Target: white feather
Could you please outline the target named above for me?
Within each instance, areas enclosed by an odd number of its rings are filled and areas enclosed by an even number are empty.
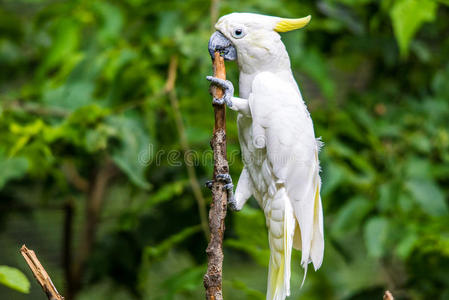
[[[284,245],[288,245],[289,249],[283,249],[285,260],[285,280],[290,281],[290,262],[291,248],[293,244],[293,234],[300,235],[294,239],[300,241],[300,249],[302,249],[301,265],[306,271],[308,263],[312,262],[316,270],[321,265],[324,248],[322,212],[319,194],[320,184],[318,154],[319,146],[315,137],[312,121],[295,83],[270,72],[260,72],[253,80],[248,102],[252,118],[239,116],[239,136],[246,168],[259,197],[258,201],[264,209],[271,237],[270,244],[272,252],[278,248],[278,241],[274,238],[280,236],[280,229],[273,225],[280,219],[279,212],[274,206],[279,204],[274,200],[277,193],[284,187],[289,206],[284,206],[283,216],[288,215],[287,207],[291,207],[294,223],[284,236]],[[258,147],[261,139],[264,143],[264,147]],[[295,228],[299,228],[300,232],[294,232]],[[284,285],[286,295],[288,290]],[[276,299],[271,296],[266,299]]]
[[[237,50],[240,77],[239,84],[240,98],[233,97],[231,108],[239,112],[238,118],[239,138],[245,167],[239,180],[236,192],[237,206],[241,207],[252,193],[264,211],[269,232],[270,256],[267,300],[284,300],[290,291],[290,270],[291,252],[293,247],[302,251],[301,264],[305,270],[304,280],[308,265],[311,261],[316,269],[321,266],[324,248],[323,219],[321,203],[318,153],[321,142],[316,141],[311,118],[292,74],[288,54],[280,37],[273,29],[280,18],[244,13],[234,13],[223,17],[216,23],[216,28],[231,41]],[[246,36],[238,39],[233,37],[234,28],[244,29]]]

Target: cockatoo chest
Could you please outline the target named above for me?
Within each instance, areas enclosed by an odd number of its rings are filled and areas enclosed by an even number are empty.
[[[237,119],[239,134],[239,138],[242,154],[242,158],[250,176],[254,189],[254,195],[259,204],[262,208],[266,207],[267,195],[270,189],[272,190],[275,185],[275,178],[268,161],[266,148],[259,145],[257,141],[264,138],[263,136],[257,137],[253,130],[252,121],[253,123],[252,117],[239,114]],[[239,97],[246,99],[250,98],[252,83],[257,74],[249,74],[241,73],[239,83]],[[260,141],[258,142],[262,143],[265,141]]]
[[[253,126],[253,119],[251,115],[238,114],[238,120],[239,140],[242,152],[242,158],[252,181],[254,191],[254,195],[261,207],[265,208],[267,204],[266,202],[276,191],[276,183],[280,180],[275,175],[273,168],[267,155],[266,140],[266,136],[263,131],[257,131],[258,126]],[[240,98],[248,99],[251,112],[254,108],[259,111],[264,109],[271,111],[272,108],[264,106],[266,105],[259,102],[252,90],[253,82],[259,73],[255,73],[249,74],[241,71],[239,81],[239,94]],[[297,85],[290,70],[272,73],[280,79],[288,84],[300,95]],[[282,105],[281,103],[277,104],[275,98],[270,105]],[[256,107],[251,107],[252,104]]]

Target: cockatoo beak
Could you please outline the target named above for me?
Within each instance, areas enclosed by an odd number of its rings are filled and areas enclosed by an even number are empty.
[[[215,51],[219,51],[222,57],[226,60],[230,61],[235,60],[237,59],[237,55],[235,47],[233,45],[230,40],[225,37],[221,32],[217,31],[213,33],[209,41],[208,49],[212,59],[214,59],[214,53]]]
[[[293,19],[281,18],[276,24],[274,28],[275,32],[286,32],[305,27],[310,21],[311,20],[311,16],[310,15],[308,16],[303,18]]]

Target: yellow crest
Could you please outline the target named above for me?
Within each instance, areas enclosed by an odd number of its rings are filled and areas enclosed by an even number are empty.
[[[277,32],[287,32],[292,30],[299,29],[304,27],[310,22],[311,18],[310,14],[309,16],[301,18],[295,19],[290,19],[284,18],[279,21],[273,29]]]

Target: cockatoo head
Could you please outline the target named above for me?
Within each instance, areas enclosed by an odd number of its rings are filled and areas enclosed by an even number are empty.
[[[297,19],[289,19],[250,13],[233,13],[224,16],[219,19],[215,26],[217,31],[211,36],[209,43],[209,51],[213,59],[215,51],[219,51],[225,60],[238,60],[240,66],[245,65],[260,65],[277,63],[276,60],[286,55],[289,59],[284,46],[280,39],[279,32],[285,32],[304,27],[309,23],[311,16]]]

